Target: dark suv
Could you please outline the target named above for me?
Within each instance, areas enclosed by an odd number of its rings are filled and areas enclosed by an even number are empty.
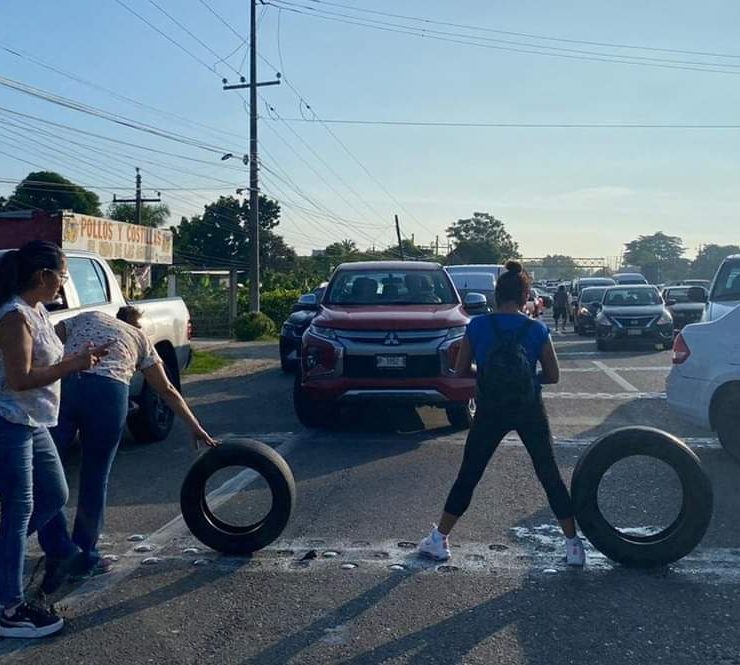
[[[607,289],[606,287],[587,287],[582,290],[576,306],[574,326],[575,332],[580,336],[594,333],[596,325],[595,323],[600,307],[603,296]]]
[[[289,373],[295,371],[299,365],[302,336],[319,311],[319,303],[323,295],[326,284],[323,284],[312,292],[301,296],[297,302],[293,305],[291,314],[282,325],[279,338],[279,347],[281,367],[284,373]]]
[[[604,294],[599,313],[596,319],[596,341],[598,350],[606,350],[620,343],[632,342],[642,344],[659,345],[666,349],[673,348],[673,320],[665,305],[664,301],[656,287],[647,285],[635,285],[633,286],[620,286],[608,288]]]

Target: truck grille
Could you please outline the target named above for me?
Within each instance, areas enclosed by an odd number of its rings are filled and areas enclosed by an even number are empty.
[[[344,360],[344,376],[351,378],[428,378],[441,375],[440,359],[438,355],[409,355],[406,359],[406,367],[402,369],[377,369],[375,356],[357,356],[345,355]]]

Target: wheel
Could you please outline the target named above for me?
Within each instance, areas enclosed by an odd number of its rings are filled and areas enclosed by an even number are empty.
[[[293,397],[294,409],[299,421],[306,427],[311,428],[321,428],[326,427],[330,424],[332,415],[329,403],[322,401],[309,399],[306,395],[301,384],[301,375],[299,370],[296,374],[294,384]]]
[[[138,407],[128,418],[127,423],[130,433],[137,442],[142,443],[158,442],[167,438],[173,426],[174,420],[174,413],[167,405],[158,393],[151,388],[145,381],[138,402]],[[168,379],[175,384],[175,371],[165,362],[163,366]]]
[[[664,565],[682,558],[694,549],[704,536],[712,516],[713,504],[712,485],[697,456],[679,439],[657,429],[645,427],[630,427],[613,431],[592,444],[579,459],[573,472],[571,491],[575,516],[584,534],[597,549],[611,559],[626,566],[647,567]],[[646,536],[635,535],[617,530],[603,517],[598,504],[598,491],[601,480],[610,467],[620,460],[635,455],[646,455],[659,459],[672,467],[678,476],[683,490],[683,498],[680,513],[673,523],[660,532]]]
[[[283,458],[270,447],[262,443],[248,439],[230,441],[210,449],[195,462],[188,472],[182,485],[180,499],[182,515],[189,529],[198,540],[214,550],[230,555],[246,555],[266,547],[280,536],[288,522],[295,502],[295,482],[290,468]],[[236,525],[221,521],[211,510],[206,499],[206,485],[209,478],[219,470],[230,466],[235,466],[253,469],[266,480],[272,495],[272,504],[268,513],[258,522],[248,525]]]
[[[279,347],[281,370],[285,373],[292,373],[296,371],[299,363],[295,360],[289,359],[290,349],[283,343],[281,339]]]
[[[468,429],[472,424],[475,414],[475,399],[470,399],[467,403],[446,407],[446,415],[451,426],[456,429]]]
[[[731,455],[734,459],[740,462],[740,429],[737,424],[737,415],[740,411],[740,388],[735,388],[734,390],[726,391],[720,397],[714,409],[714,423],[720,442],[727,453]]]

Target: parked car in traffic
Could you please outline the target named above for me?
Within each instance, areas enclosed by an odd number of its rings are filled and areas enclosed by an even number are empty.
[[[452,276],[465,273],[490,274],[494,280],[498,280],[499,275],[505,270],[505,266],[500,264],[465,264],[463,265],[450,265],[446,266],[447,272]]]
[[[649,285],[633,285],[609,287],[605,291],[596,320],[596,342],[598,350],[606,350],[629,343],[655,346],[659,345],[665,349],[673,348],[673,321],[657,288]]]
[[[713,321],[719,319],[740,304],[740,255],[727,256],[722,263],[714,277],[702,321]]]
[[[696,425],[716,432],[724,448],[740,462],[740,428],[737,423],[740,407],[740,304],[721,317],[709,322],[688,325],[677,336],[674,344],[673,365],[667,380],[667,400],[670,407],[675,413]]]
[[[706,289],[701,286],[671,286],[663,290],[662,295],[668,310],[671,314],[673,318],[675,330],[681,330],[685,325],[698,322],[702,319],[708,294]],[[703,294],[701,298],[696,298],[697,289]]]
[[[617,285],[646,285],[650,282],[640,273],[619,273],[612,276]]]
[[[293,306],[291,313],[282,326],[279,337],[279,349],[282,372],[291,373],[298,368],[302,337],[312,321],[318,313],[320,308],[319,304],[324,292],[326,284],[323,284],[310,293],[302,295]]]
[[[553,305],[553,297],[549,292],[542,288],[533,288],[532,290],[536,296],[540,298],[545,309],[550,309]]]
[[[569,319],[575,323],[576,314],[581,291],[586,288],[593,287],[607,287],[616,285],[615,279],[603,277],[588,277],[586,278],[579,278],[575,279],[570,283],[571,305],[569,313]]]
[[[456,288],[461,299],[464,300],[465,296],[470,293],[479,293],[484,295],[491,311],[495,310],[495,287],[496,281],[491,273],[454,272],[450,273],[452,281]]]
[[[575,313],[574,328],[577,335],[582,336],[595,333],[596,325],[596,318],[600,309],[602,298],[608,287],[586,287],[581,290]]]
[[[192,331],[189,312],[183,300],[178,297],[129,302],[124,296],[115,275],[106,261],[96,253],[79,250],[65,250],[68,266],[69,280],[63,285],[58,300],[47,306],[53,324],[88,311],[101,311],[115,317],[121,306],[133,305],[142,312],[141,327],[152,341],[164,364],[164,368],[169,379],[179,390],[181,373],[190,364],[191,354],[190,340]],[[157,393],[148,386],[141,374],[137,373],[130,383],[128,427],[133,438],[140,442],[152,442],[164,440],[172,430],[174,414]]]
[[[338,418],[338,408],[345,404],[384,403],[388,404],[429,405],[445,409],[450,423],[456,427],[468,427],[474,411],[475,379],[455,377],[454,365],[471,314],[487,306],[483,294],[468,293],[462,303],[447,271],[435,262],[390,261],[342,263],[335,271],[322,298],[320,310],[302,338],[301,365],[294,384],[294,407],[299,420],[308,427],[325,427]]]

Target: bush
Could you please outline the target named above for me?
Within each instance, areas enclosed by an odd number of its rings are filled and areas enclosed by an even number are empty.
[[[287,319],[291,312],[292,307],[301,295],[301,291],[292,289],[278,289],[261,293],[261,311],[269,317],[279,329],[283,322]]]
[[[234,324],[234,332],[237,339],[243,341],[250,341],[265,337],[272,337],[276,335],[277,329],[275,324],[270,317],[263,313],[251,312],[238,316]]]

